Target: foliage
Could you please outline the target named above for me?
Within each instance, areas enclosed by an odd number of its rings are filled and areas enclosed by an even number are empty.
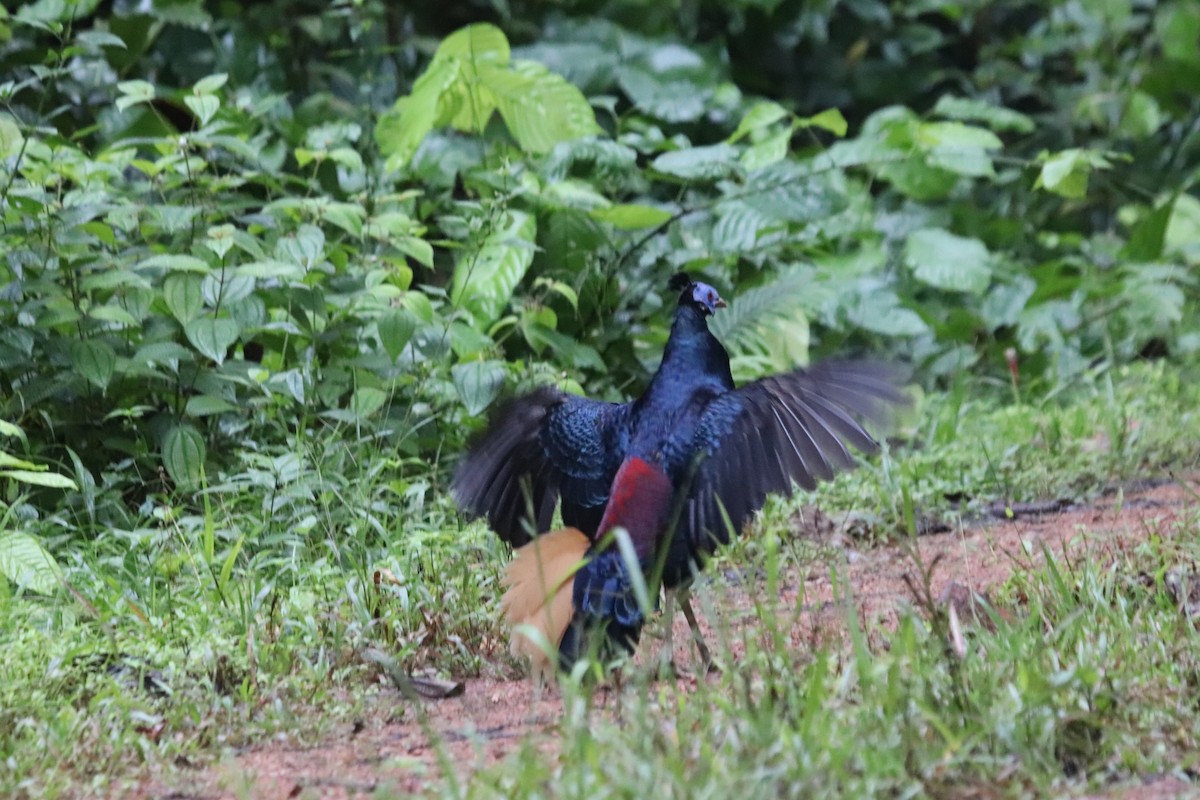
[[[37,2],[9,16],[1,59],[17,77],[3,89],[4,332],[0,339],[5,412],[62,462],[69,442],[88,473],[150,487],[195,489],[231,465],[225,454],[249,441],[285,441],[287,432],[329,424],[376,431],[408,455],[458,447],[465,418],[482,413],[505,385],[561,368],[569,385],[612,394],[643,381],[663,340],[663,280],[673,269],[701,270],[734,300],[734,312],[716,321],[743,378],[805,362],[810,351],[866,347],[915,359],[927,381],[970,367],[997,374],[1005,348],[1018,347],[1025,376],[1068,382],[1097,357],[1116,363],[1146,352],[1192,352],[1198,345],[1190,269],[1200,256],[1200,204],[1190,192],[1199,160],[1194,125],[1200,60],[1184,43],[1196,21],[1186,2],[1154,8],[1035,5],[1016,13],[982,5],[833,4],[820,19],[785,4],[718,4],[675,18],[614,3],[606,21],[516,5],[511,16],[459,28],[435,43],[397,32],[432,20],[372,3],[332,7],[289,22],[304,35],[281,41],[256,65],[267,7],[240,18],[189,5],[148,9]],[[205,31],[228,38],[232,48],[200,47]],[[329,73],[295,66],[328,57]],[[186,43],[198,56],[175,58]]]
[[[41,0],[0,12],[0,418],[3,422],[0,593],[8,631],[34,649],[65,639],[184,664],[191,704],[171,724],[231,712],[199,688],[232,659],[242,675],[290,676],[237,690],[285,699],[296,674],[307,692],[326,674],[355,675],[362,645],[382,642],[408,664],[478,671],[487,657],[498,545],[455,522],[443,490],[444,466],[500,395],[544,380],[611,399],[637,391],[657,362],[670,314],[665,279],[680,268],[703,273],[731,303],[713,321],[742,380],[848,350],[913,362],[915,381],[960,403],[923,434],[903,471],[830,487],[821,502],[871,508],[894,531],[902,481],[930,514],[946,513],[950,496],[1010,499],[1076,491],[1187,457],[1188,438],[1125,431],[1139,378],[1108,380],[1139,357],[1192,360],[1200,347],[1195,280],[1200,258],[1200,16],[1191,2],[768,2],[400,4],[379,1],[231,3]],[[54,727],[2,740],[5,755],[49,740],[62,753],[94,710],[129,711],[86,682],[37,696],[72,708]],[[1191,430],[1180,387],[1166,372],[1146,377]],[[1111,458],[1072,443],[1108,413]],[[61,663],[22,664],[23,685],[66,672],[75,652],[54,651]],[[1105,395],[1111,402],[1068,421],[1056,410],[1064,398]],[[962,422],[989,446],[965,448],[950,433]],[[985,425],[968,427],[978,407],[996,410]]]

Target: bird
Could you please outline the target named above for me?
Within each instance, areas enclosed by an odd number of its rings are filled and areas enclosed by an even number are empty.
[[[735,386],[728,354],[707,323],[726,303],[711,285],[679,272],[667,284],[679,296],[661,363],[641,396],[625,403],[601,402],[544,385],[503,405],[457,466],[450,489],[467,519],[486,518],[489,527],[515,550],[503,577],[502,611],[513,630],[512,652],[529,658],[537,675],[548,676],[556,668],[568,673],[584,655],[633,653],[649,612],[637,589],[652,584],[655,607],[659,589],[681,593],[681,607],[706,663],[710,660],[685,591],[711,555],[742,530],[770,494],[791,495],[796,485],[808,490],[854,464],[851,448],[870,454],[879,447],[862,423],[885,424],[906,401],[902,369],[876,361],[831,360]],[[562,527],[551,531],[554,512],[561,502]]]

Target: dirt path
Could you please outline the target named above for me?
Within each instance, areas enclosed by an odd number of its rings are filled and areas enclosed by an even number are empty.
[[[460,780],[518,750],[527,740],[552,753],[560,705],[553,691],[537,692],[529,681],[478,680],[468,681],[461,697],[425,703],[429,726],[442,743],[440,752],[411,714],[399,719],[369,719],[357,733],[350,730],[316,747],[300,748],[284,742],[264,743],[197,771],[183,781],[177,775],[164,782],[152,777],[139,788],[138,797],[183,800],[228,798],[365,797],[380,787],[407,794],[442,780],[439,758],[448,758]],[[1086,553],[1102,560],[1156,533],[1166,534],[1189,508],[1200,486],[1200,476],[1189,477],[1190,491],[1175,483],[1127,494],[1119,505],[1113,496],[1092,505],[986,523],[972,528],[924,536],[917,540],[921,559],[927,564],[939,559],[931,582],[932,594],[968,615],[970,597],[1041,561],[1043,548],[1072,560]],[[907,545],[892,545],[862,550],[842,546],[838,557],[781,575],[779,610],[793,614],[792,640],[798,650],[843,634],[846,604],[835,600],[833,572],[841,585],[852,587],[852,603],[865,621],[891,625],[914,597],[904,577],[917,578],[918,571]],[[710,642],[714,640],[706,618],[716,609],[721,630],[735,659],[754,605],[747,591],[760,577],[729,571],[701,594],[702,623]],[[1179,796],[1188,787],[1163,777],[1107,796],[1144,799]],[[693,664],[686,623],[676,614],[674,633],[676,664]],[[645,638],[639,659],[657,656],[659,642]],[[834,532],[833,544],[847,541]]]

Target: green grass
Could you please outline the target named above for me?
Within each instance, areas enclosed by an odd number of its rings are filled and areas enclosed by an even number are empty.
[[[476,796],[680,796],[929,795],[1058,793],[1164,771],[1196,768],[1200,686],[1200,637],[1175,606],[1162,577],[1199,559],[1196,508],[1134,550],[1078,563],[1055,562],[1017,577],[993,596],[1011,620],[970,628],[966,658],[948,654],[944,619],[932,609],[906,617],[895,632],[865,628],[848,612],[851,643],[814,649],[783,646],[796,611],[770,602],[772,581],[795,560],[820,556],[791,543],[785,520],[798,502],[817,503],[832,516],[866,513],[871,537],[903,536],[906,498],[927,518],[977,514],[990,503],[1052,497],[1088,498],[1132,480],[1196,468],[1200,438],[1200,385],[1189,371],[1154,363],[1099,376],[1093,388],[1016,406],[967,387],[924,399],[889,454],[797,501],[771,504],[758,534],[734,545],[724,558],[766,576],[738,666],[691,695],[631,677],[616,718],[585,691],[568,687],[559,762],[527,748],[461,790]],[[161,495],[121,517],[101,485],[95,490],[96,522],[81,507],[52,518],[18,517],[62,561],[71,589],[48,598],[5,591],[0,602],[0,795],[50,797],[99,791],[148,766],[156,771],[216,760],[225,749],[287,731],[294,741],[314,742],[382,698],[394,706],[397,696],[362,653],[369,646],[393,655],[404,670],[431,667],[449,676],[519,675],[495,618],[498,576],[507,554],[479,525],[460,528],[443,490],[421,464],[397,460],[374,441],[358,441],[344,432],[312,435],[287,452],[246,452],[243,471],[215,480],[198,507]],[[158,670],[170,696],[145,688],[137,671],[142,663]]]
[[[1159,540],[1110,562],[1096,560],[1070,565],[1056,560],[1018,579],[1024,601],[997,604],[1013,613],[1011,622],[997,616],[995,631],[979,624],[967,627],[967,653],[961,657],[948,650],[945,618],[935,613],[906,615],[895,631],[863,630],[854,612],[846,615],[850,645],[800,653],[748,643],[746,655],[714,683],[688,695],[671,684],[641,685],[627,692],[619,721],[588,713],[581,699],[566,702],[562,759],[556,764],[529,751],[475,782],[471,796],[648,797],[965,796],[1053,795],[1148,775],[1199,767],[1200,637],[1154,577],[1167,565],[1191,562],[1198,554],[1193,535],[1190,542]],[[758,633],[785,638],[792,620],[771,612],[753,619]],[[1193,513],[1177,530],[1163,535],[1192,533],[1200,519]]]

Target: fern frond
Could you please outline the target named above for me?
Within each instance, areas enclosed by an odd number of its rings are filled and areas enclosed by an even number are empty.
[[[791,369],[807,361],[808,349],[808,321],[804,301],[804,286],[811,277],[805,270],[795,269],[765,284],[745,290],[730,301],[728,307],[714,315],[710,322],[710,328],[730,353],[739,380],[761,376],[770,372]]]

